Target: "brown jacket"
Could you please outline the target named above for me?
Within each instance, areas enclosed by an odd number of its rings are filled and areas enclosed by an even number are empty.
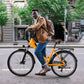
[[[32,27],[32,30],[36,31],[36,36],[39,43],[44,43],[49,40],[49,38],[48,34],[45,30],[41,28],[41,26],[45,28],[47,31],[46,21],[43,17],[39,16],[39,19],[38,17],[37,23],[30,27],[31,29]]]

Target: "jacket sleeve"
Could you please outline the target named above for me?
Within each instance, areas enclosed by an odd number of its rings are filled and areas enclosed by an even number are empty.
[[[36,22],[38,23],[29,27],[33,29],[31,30],[37,30],[42,26],[44,22],[44,18],[39,18],[38,22]]]

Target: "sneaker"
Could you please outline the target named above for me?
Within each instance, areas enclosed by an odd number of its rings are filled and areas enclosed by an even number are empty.
[[[40,72],[38,72],[34,74],[36,75],[40,75],[45,76],[47,74],[43,73],[43,75],[41,72],[43,70],[44,69],[40,70]]]
[[[50,67],[47,67],[43,69],[40,73],[41,74],[47,74],[45,73],[51,70]]]

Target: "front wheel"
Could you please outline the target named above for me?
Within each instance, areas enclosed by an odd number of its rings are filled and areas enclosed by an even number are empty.
[[[9,57],[7,63],[9,70],[14,74],[18,76],[25,76],[31,72],[34,66],[35,61],[34,60],[33,56],[28,50],[25,55],[25,50],[23,49],[21,50],[17,50],[12,53]],[[25,56],[25,58],[23,61],[23,57]]]
[[[60,57],[65,63],[65,65],[61,66],[51,66],[52,71],[57,75],[61,77],[67,77],[71,75],[76,71],[77,65],[77,60],[73,53],[72,53],[69,51],[60,51],[56,53],[60,56]],[[58,58],[56,55],[55,53],[52,59],[52,63],[51,61],[52,65],[54,63],[62,63]]]

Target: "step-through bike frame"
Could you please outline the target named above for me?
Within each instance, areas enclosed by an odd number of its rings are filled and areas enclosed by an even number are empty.
[[[55,42],[55,44],[49,57],[43,57],[46,62],[49,66],[61,66],[65,65],[65,62],[63,61],[55,50],[55,49],[57,42]],[[54,52],[58,58],[59,59],[61,63],[55,63],[51,64],[50,61],[53,55]],[[33,38],[31,38],[31,40],[29,42],[29,46],[32,46],[35,50],[36,48],[36,44]]]

